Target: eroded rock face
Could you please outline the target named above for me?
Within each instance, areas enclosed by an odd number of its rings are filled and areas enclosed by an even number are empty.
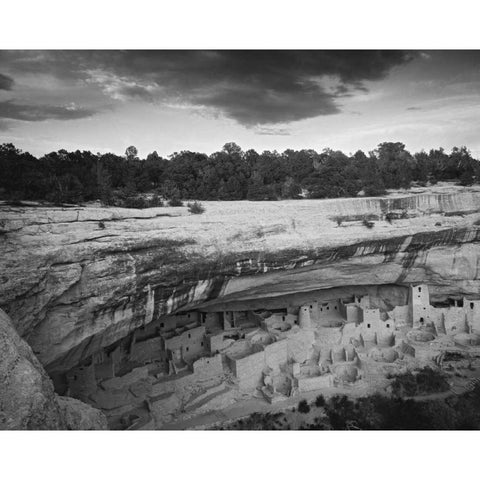
[[[40,363],[33,354],[27,343],[19,337],[6,314],[0,310],[0,429],[58,429],[63,428],[63,423],[51,380],[47,375]]]
[[[137,210],[88,207],[64,208],[3,208],[0,212],[6,233],[0,244],[0,306],[10,314],[17,330],[29,343],[49,372],[66,371],[82,359],[122,338],[136,328],[161,315],[200,306],[206,309],[236,308],[243,304],[264,306],[278,296],[307,294],[311,292],[390,285],[405,286],[419,281],[429,284],[434,302],[450,295],[472,295],[480,292],[479,259],[479,219],[480,191],[460,189],[450,193],[438,193],[389,198],[287,201],[277,202],[205,202],[206,214],[189,216],[186,207]],[[334,216],[355,217],[376,214],[375,226],[368,230],[361,221],[345,220],[339,227]],[[407,211],[409,218],[387,222],[381,215],[393,209]]]
[[[68,430],[106,430],[108,427],[106,417],[102,412],[79,400],[70,397],[58,396],[57,400],[62,418],[64,422],[64,428]]]
[[[106,419],[103,413],[77,400],[65,397],[59,397],[55,394],[52,382],[26,342],[20,338],[7,315],[0,309],[0,429],[7,430],[45,430],[68,429],[106,429]]]

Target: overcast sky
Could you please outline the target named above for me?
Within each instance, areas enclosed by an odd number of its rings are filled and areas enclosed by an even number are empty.
[[[354,153],[357,149],[371,150],[382,141],[403,141],[411,152],[441,146],[449,150],[453,146],[465,145],[480,158],[480,51],[338,51],[45,51],[0,51],[0,143],[9,142],[36,155],[60,149],[123,153],[128,145],[136,145],[142,158],[155,149],[162,157],[183,149],[209,153],[218,150],[227,142],[234,141],[244,149],[269,150],[312,148],[319,151],[326,147]]]

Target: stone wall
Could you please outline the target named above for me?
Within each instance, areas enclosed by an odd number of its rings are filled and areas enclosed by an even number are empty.
[[[203,357],[199,359],[193,363],[193,373],[201,380],[221,375],[224,373],[223,370],[222,358],[221,355],[216,355],[212,357]]]
[[[251,391],[261,384],[263,377],[263,371],[265,367],[265,351],[260,351],[262,352],[255,353],[240,359],[233,360],[235,377],[237,378],[240,391]]]
[[[450,334],[454,335],[460,333],[468,332],[468,327],[466,321],[466,313],[462,307],[449,307],[444,313],[444,323],[446,332],[449,336]]]
[[[130,351],[129,360],[133,362],[143,363],[150,362],[155,360],[159,360],[166,359],[166,355],[163,346],[163,341],[161,337],[156,337],[144,341],[136,342],[133,344]]]
[[[206,349],[205,340],[205,326],[201,326],[186,331],[177,336],[165,340],[165,348],[168,350],[173,351],[181,349],[183,358],[184,360],[188,360],[202,353]]]
[[[331,387],[333,384],[333,377],[330,373],[326,375],[312,377],[298,378],[298,388],[299,392],[305,392]]]
[[[276,372],[278,372],[281,365],[283,365],[287,362],[288,356],[288,341],[289,340],[285,339],[266,346],[264,351],[265,355],[265,364]]]
[[[307,330],[299,329],[299,330],[287,336],[287,346],[288,358],[294,362],[303,363],[311,357],[313,353],[313,345],[315,342],[315,333],[311,330]]]

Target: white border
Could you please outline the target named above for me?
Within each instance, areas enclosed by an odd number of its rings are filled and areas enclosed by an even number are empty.
[[[59,49],[80,48],[192,48],[196,49],[285,48],[376,48],[449,49],[480,48],[479,17],[475,3],[463,0],[426,2],[411,0],[392,2],[376,0],[326,1],[288,0],[231,2],[216,0],[162,2],[158,0],[114,1],[84,0],[80,2],[18,0],[1,4],[0,48],[55,48]],[[128,432],[0,432],[0,470],[2,478],[66,479],[105,478],[143,479],[147,478],[188,479],[264,479],[351,478],[355,480],[387,476],[389,480],[415,478],[453,479],[473,475],[478,445],[478,432]]]
[[[311,48],[463,49],[480,48],[480,38],[478,34],[479,3],[471,0],[422,0],[405,0],[394,2],[382,0],[246,0],[235,2],[223,0],[177,0],[173,1],[149,0],[85,0],[67,3],[63,0],[16,0],[2,3],[1,9],[0,48],[59,48],[63,49],[76,48],[96,49],[109,48],[241,49],[246,48],[300,49]]]

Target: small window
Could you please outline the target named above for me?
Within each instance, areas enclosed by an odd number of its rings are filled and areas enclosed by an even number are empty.
[[[314,308],[312,307],[314,306],[310,305],[310,309]]]
[[[371,324],[367,324],[367,328],[370,328],[371,326]]]
[[[336,309],[334,310],[337,310],[337,306],[333,307]]]
[[[424,322],[424,318],[422,317],[421,316],[419,320],[420,322],[421,323],[423,324]]]
[[[201,342],[201,346],[203,347],[204,346],[204,342]]]
[[[327,310],[329,310],[329,306],[327,306]]]
[[[189,332],[188,336],[189,340],[191,338],[191,334]]]
[[[160,327],[163,328],[164,328],[165,325],[163,321],[161,324],[160,322]]]
[[[418,287],[418,291],[421,292],[422,291],[421,287]]]
[[[323,311],[323,308],[321,306],[320,310]]]
[[[188,352],[189,351],[189,347],[186,347],[186,351]]]
[[[473,309],[474,309],[474,304],[472,301],[470,304],[470,308]]]
[[[389,328],[390,328],[390,324],[386,324],[386,327]]]

